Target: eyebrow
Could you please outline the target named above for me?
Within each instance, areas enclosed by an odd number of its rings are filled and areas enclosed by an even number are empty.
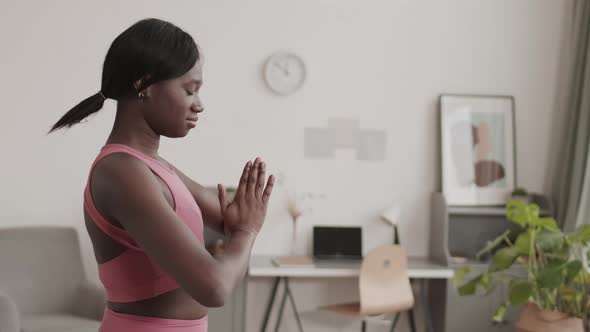
[[[193,84],[191,83],[198,84],[196,85],[202,84],[202,80],[190,79],[192,80],[188,81],[189,84]]]

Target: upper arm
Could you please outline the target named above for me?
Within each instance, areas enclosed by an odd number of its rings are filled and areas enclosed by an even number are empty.
[[[155,176],[145,164],[133,156],[122,154],[114,154],[108,157],[108,162],[97,165],[93,177],[93,190],[103,197],[108,197],[106,201],[107,212],[123,225],[130,235],[153,261],[165,272],[175,279],[194,299],[206,306],[217,306],[223,297],[223,287],[220,270],[216,260],[210,255],[188,227],[176,214],[167,201]]]
[[[204,222],[207,226],[222,234],[224,233],[223,224],[223,217],[222,215],[218,196],[215,192],[205,187],[193,180],[175,167],[170,164],[189,190],[202,211]]]

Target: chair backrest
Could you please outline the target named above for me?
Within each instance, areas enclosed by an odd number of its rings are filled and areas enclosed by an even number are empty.
[[[359,280],[360,300],[361,312],[365,314],[370,315],[401,311],[414,307],[414,298],[407,271],[407,259],[405,251],[400,245],[383,245],[371,250],[363,260]]]
[[[0,229],[0,289],[12,298],[22,314],[38,313],[63,312],[70,310],[77,288],[85,277],[77,232],[73,227],[59,226],[28,226]]]

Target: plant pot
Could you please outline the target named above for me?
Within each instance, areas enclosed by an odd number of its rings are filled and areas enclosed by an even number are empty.
[[[512,200],[518,200],[523,202],[526,204],[530,204],[532,200],[532,197],[529,195],[510,195],[509,199],[510,198]]]
[[[584,328],[582,319],[571,317],[564,313],[556,311],[551,311],[540,309],[535,303],[529,303],[524,306],[519,320],[516,325],[518,332],[584,332]]]

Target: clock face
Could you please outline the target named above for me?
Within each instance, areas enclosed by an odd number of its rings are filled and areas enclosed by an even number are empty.
[[[264,67],[264,77],[267,84],[272,91],[281,95],[287,95],[296,91],[301,87],[305,80],[306,74],[306,69],[303,60],[298,56],[292,53],[286,52],[279,52],[281,53],[276,53],[269,57]]]

